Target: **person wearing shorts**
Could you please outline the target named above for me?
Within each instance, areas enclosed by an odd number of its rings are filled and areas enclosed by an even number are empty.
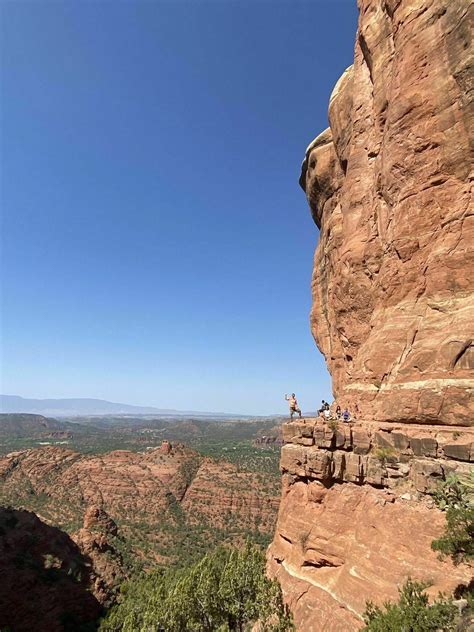
[[[300,418],[302,417],[301,411],[298,405],[298,403],[296,397],[294,393],[292,393],[289,397],[286,393],[285,396],[285,400],[289,402],[290,414],[290,418],[292,421],[294,413],[298,413]]]

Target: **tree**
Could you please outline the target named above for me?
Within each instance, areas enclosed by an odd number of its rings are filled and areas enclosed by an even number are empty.
[[[450,474],[433,494],[435,501],[439,508],[446,511],[446,525],[444,534],[438,539],[433,541],[431,547],[442,555],[450,556],[455,564],[471,561],[474,557],[474,502],[473,498],[474,480],[474,474],[471,474],[471,479],[462,481],[454,474]]]
[[[451,601],[441,597],[430,606],[425,590],[428,585],[408,579],[404,586],[399,590],[400,598],[398,603],[385,602],[383,607],[379,607],[368,601],[364,617],[366,623],[365,632],[435,632],[439,631],[448,632],[455,630],[457,615],[457,608]]]
[[[255,622],[259,620],[261,632],[286,632],[293,629],[290,613],[283,603],[280,586],[265,576],[265,559],[263,553],[257,546],[247,543],[242,550],[219,547],[188,568],[176,570],[156,571],[140,579],[124,585],[121,603],[110,611],[101,624],[100,632],[147,632],[163,630],[167,632],[243,632],[249,630]]]

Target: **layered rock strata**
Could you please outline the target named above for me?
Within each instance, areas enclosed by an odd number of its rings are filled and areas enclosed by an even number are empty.
[[[275,538],[269,550],[269,572],[279,579],[299,629],[308,632],[348,632],[361,628],[366,601],[397,600],[397,589],[410,577],[432,583],[431,592],[450,591],[472,579],[473,569],[439,560],[430,545],[443,532],[445,517],[429,495],[451,470],[463,475],[472,469],[474,435],[474,215],[470,184],[472,169],[472,63],[469,0],[358,0],[359,18],[353,65],[343,74],[332,93],[329,106],[329,127],[307,147],[300,180],[320,235],[313,263],[311,329],[331,373],[335,400],[343,407],[347,406],[358,423],[348,426],[316,420],[285,425],[281,459],[283,490]]]
[[[281,583],[285,597],[293,611],[298,629],[307,632],[348,632],[363,627],[362,616],[368,599],[379,603],[397,598],[397,590],[408,577],[431,583],[430,593],[434,596],[440,591],[451,593],[459,584],[467,585],[472,578],[472,568],[463,565],[455,567],[449,560],[441,561],[431,549],[431,542],[443,532],[444,514],[438,510],[429,494],[448,473],[455,472],[462,476],[470,471],[474,457],[474,430],[461,427],[453,429],[385,423],[346,424],[310,419],[304,422],[284,424],[283,430],[286,443],[282,449],[283,492],[275,537],[269,551],[269,570]]]
[[[474,210],[471,194],[472,162],[472,51],[468,0],[358,0],[360,13],[353,65],[341,77],[332,94],[329,107],[330,127],[315,139],[307,149],[300,180],[321,235],[314,259],[311,322],[313,335],[329,366],[335,398],[365,419],[458,425],[474,425]]]
[[[35,511],[44,519],[73,533],[79,531],[84,519],[84,527],[78,534],[92,559],[94,551],[109,546],[111,532],[101,511],[119,525],[121,537],[133,545],[133,554],[150,564],[155,561],[166,564],[175,561],[171,552],[175,537],[185,534],[190,525],[200,524],[203,528],[227,530],[231,533],[252,529],[268,536],[273,532],[279,504],[278,480],[269,481],[253,472],[239,471],[237,465],[204,457],[182,445],[165,442],[161,447],[141,453],[120,450],[98,455],[81,454],[66,448],[49,446],[15,452],[0,457],[0,503]],[[104,577],[113,574],[101,571],[98,575]]]
[[[82,553],[90,562],[90,570],[93,594],[102,605],[108,607],[114,603],[121,584],[127,579],[127,573],[124,567],[121,554],[117,549],[115,539],[118,535],[118,529],[116,524],[102,508],[92,505],[87,508],[84,515],[83,527],[72,536],[73,541],[77,544]]]

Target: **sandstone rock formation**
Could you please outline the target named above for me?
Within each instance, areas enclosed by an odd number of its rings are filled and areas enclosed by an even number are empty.
[[[116,524],[102,508],[92,505],[85,510],[83,527],[71,537],[76,543],[83,554],[90,560],[91,568],[92,592],[100,603],[104,606],[109,606],[113,604],[120,586],[128,576],[123,566],[121,553],[117,550],[115,538],[118,534],[118,529]]]
[[[0,507],[0,629],[18,632],[59,632],[82,629],[94,623],[101,613],[101,604],[93,594],[94,578],[90,560],[71,539],[66,533],[44,523],[33,513]]]
[[[285,597],[294,613],[298,628],[307,632],[348,632],[362,627],[362,617],[367,599],[378,602],[397,598],[397,589],[408,577],[432,583],[431,593],[434,597],[440,591],[452,592],[459,584],[469,584],[473,569],[462,565],[455,568],[450,561],[440,561],[429,545],[443,532],[444,516],[435,506],[429,494],[448,473],[455,472],[461,475],[468,473],[474,461],[474,429],[459,427],[454,431],[443,426],[431,427],[389,423],[369,423],[345,424],[308,419],[303,422],[294,422],[283,425],[285,444],[282,450],[283,493],[275,537],[269,551],[269,570],[281,583]]]
[[[0,504],[7,504],[37,512],[41,518],[70,532],[94,561],[93,551],[115,546],[110,537],[115,522],[119,527],[119,534],[132,549],[131,555],[149,565],[172,562],[179,549],[179,538],[184,538],[191,549],[195,543],[189,542],[190,526],[198,523],[210,533],[218,527],[235,533],[253,529],[264,535],[273,533],[279,502],[278,490],[273,480],[269,482],[255,473],[242,472],[234,465],[205,458],[183,445],[166,443],[161,447],[141,453],[119,450],[99,455],[84,455],[65,448],[52,446],[15,452],[0,458]],[[114,571],[105,573],[103,568],[96,573],[102,577],[109,575],[113,581]]]
[[[314,259],[311,322],[313,335],[328,364],[337,403],[350,409],[358,422],[350,425],[313,419],[284,425],[281,460],[283,491],[275,537],[268,553],[270,575],[278,577],[299,629],[308,632],[349,632],[361,628],[366,601],[396,600],[398,588],[409,578],[432,582],[431,593],[450,591],[473,578],[472,568],[439,560],[429,545],[441,534],[446,519],[429,494],[449,472],[467,473],[474,459],[474,214],[470,194],[472,99],[472,56],[470,48],[469,0],[358,0],[360,13],[353,65],[340,78],[329,101],[329,127],[308,146],[300,180],[321,235]]]
[[[312,332],[332,374],[334,395],[341,405],[347,405],[363,419],[461,425],[474,425],[474,215],[470,185],[472,161],[472,58],[468,0],[359,0],[360,15],[353,64],[337,83],[329,103],[329,128],[314,140],[307,149],[300,180],[321,235],[314,259],[312,323]]]

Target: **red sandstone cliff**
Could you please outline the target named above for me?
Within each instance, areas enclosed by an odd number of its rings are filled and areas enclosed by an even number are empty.
[[[468,474],[474,460],[474,430],[459,427],[454,431],[445,427],[386,423],[329,424],[319,419],[308,419],[303,422],[288,423],[283,426],[285,444],[282,449],[281,466],[283,477],[282,498],[274,541],[269,550],[269,571],[280,580],[285,597],[294,613],[298,629],[307,632],[350,632],[362,627],[362,615],[367,600],[379,602],[397,599],[397,589],[408,577],[432,583],[431,594],[436,596],[439,591],[452,592],[458,585],[469,583],[474,569],[462,565],[455,568],[450,561],[441,562],[431,548],[431,542],[442,534],[445,517],[435,506],[429,494],[448,473]]]
[[[329,103],[329,126],[307,149],[300,180],[321,235],[314,259],[312,333],[329,366],[337,402],[357,413],[357,424],[335,428],[319,420],[285,424],[282,454],[283,490],[275,538],[268,552],[270,573],[279,579],[299,629],[308,632],[349,632],[360,628],[366,600],[397,599],[397,588],[409,577],[432,582],[432,593],[451,590],[472,578],[472,568],[439,561],[429,544],[442,533],[445,517],[434,505],[428,493],[452,470],[462,474],[472,468],[474,452],[474,216],[469,185],[471,164],[469,128],[472,112],[469,0],[359,0],[360,15],[353,64],[337,82]]]
[[[66,533],[44,523],[33,513],[0,507],[0,629],[18,632],[58,632],[92,626],[101,613],[101,603],[94,594],[95,575],[90,558],[78,547]]]
[[[474,425],[474,216],[470,184],[472,161],[472,58],[468,0],[359,0],[360,17],[353,64],[337,83],[329,103],[329,128],[309,144],[300,179],[321,234],[314,261],[312,331],[332,375],[334,395],[341,404],[358,405],[362,418],[426,423]]]

